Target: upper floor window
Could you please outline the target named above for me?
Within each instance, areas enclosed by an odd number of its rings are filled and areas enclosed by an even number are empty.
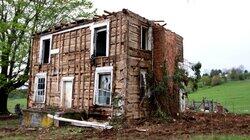
[[[95,28],[95,30],[94,37],[95,35],[94,42],[94,55],[97,56],[106,56],[106,49],[107,33],[107,27],[105,26],[99,28]]]
[[[42,36],[40,39],[40,50],[39,57],[39,61],[41,64],[45,64],[50,62],[50,52],[52,41],[51,41],[52,39],[52,35],[45,35],[47,36]]]
[[[152,28],[150,27],[141,26],[141,49],[144,50],[151,50],[151,45],[152,41],[151,43],[152,39]]]
[[[102,56],[108,56],[109,54],[109,22],[107,19],[106,21],[99,23],[95,23],[95,24],[91,26],[91,51],[90,55],[95,57]]]

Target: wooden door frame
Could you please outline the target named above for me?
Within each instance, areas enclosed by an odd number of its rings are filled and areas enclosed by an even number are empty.
[[[69,81],[67,82],[72,82],[72,90],[71,94],[72,92],[70,103],[70,109],[72,107],[73,93],[74,81],[74,77],[73,76],[71,77],[62,77],[61,82],[61,86],[60,101],[60,107],[64,108],[66,106],[63,106],[63,102],[66,100],[62,100],[65,98],[65,95],[63,95],[64,93],[64,89],[63,85],[64,87],[64,82]]]

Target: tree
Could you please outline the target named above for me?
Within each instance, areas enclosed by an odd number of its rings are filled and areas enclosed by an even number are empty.
[[[222,74],[222,72],[219,68],[218,70],[216,69],[212,69],[210,73],[210,77],[216,76]]]
[[[92,7],[92,3],[88,0],[69,0],[71,1],[63,0],[31,0],[33,1],[25,0],[1,0],[0,5],[0,69],[0,114],[8,113],[7,106],[8,93],[17,88],[23,85],[28,80],[29,64],[29,58],[32,40],[32,35],[54,26],[59,22],[65,22],[72,21],[78,18],[85,18],[90,16],[93,12]]]
[[[201,77],[201,75],[200,72],[201,74],[200,70],[202,66],[200,62],[198,62],[192,66],[191,69],[193,70],[196,77],[197,80],[198,78],[198,81]]]
[[[198,84],[200,77],[201,79],[201,75],[200,72],[201,74],[200,70],[202,66],[200,62],[199,62],[195,64],[190,68],[194,71],[195,77],[196,78],[192,78],[190,79],[193,83],[193,89],[191,90],[196,91],[198,88]]]
[[[246,73],[244,73],[248,71],[245,71],[244,67],[245,66],[241,65],[240,66],[236,68],[232,68],[229,75],[231,80],[245,80],[246,78]]]
[[[247,74],[248,72],[248,70],[245,70],[244,73]]]

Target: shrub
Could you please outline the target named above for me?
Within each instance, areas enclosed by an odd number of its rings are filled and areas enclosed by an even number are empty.
[[[226,76],[222,76],[221,79],[222,77],[222,82],[227,83],[227,79],[228,80]]]
[[[13,90],[13,91],[9,93],[8,97],[11,98],[26,98],[27,93],[27,89],[15,89],[17,90]]]
[[[245,73],[245,77],[246,79],[250,79],[250,73]]]
[[[245,80],[246,78],[245,79],[245,74],[241,73],[240,75],[239,73],[239,80]]]
[[[198,88],[200,88],[204,87],[204,85],[202,81],[200,80],[198,83]]]
[[[239,80],[239,74],[235,68],[233,68],[230,73],[230,75],[229,75],[231,80]]]
[[[217,75],[215,76],[213,76],[211,82],[211,86],[213,86],[220,85],[222,82],[221,77]]]
[[[210,86],[211,84],[211,78],[208,76],[203,76],[201,79],[203,85],[206,86]]]
[[[194,89],[194,85],[192,81],[189,81],[187,87],[186,91],[189,93],[194,92],[193,89]]]

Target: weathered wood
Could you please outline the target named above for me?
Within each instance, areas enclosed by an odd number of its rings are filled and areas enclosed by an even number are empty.
[[[105,12],[109,15],[98,16],[100,17],[91,21],[96,22],[101,22],[106,18],[110,21],[109,36],[109,56],[97,57],[95,60],[96,65],[91,65],[90,55],[91,39],[91,30],[89,26],[86,26],[81,29],[79,28],[75,30],[64,30],[60,27],[60,31],[66,31],[64,32],[57,32],[55,28],[53,31],[54,35],[53,34],[52,49],[59,48],[59,54],[55,54],[51,56],[51,63],[44,65],[38,65],[39,49],[39,38],[34,38],[34,42],[31,55],[33,61],[32,64],[32,69],[30,89],[29,107],[42,107],[32,102],[32,97],[34,93],[34,83],[35,75],[39,72],[47,72],[46,92],[48,93],[46,99],[46,104],[50,106],[55,106],[60,107],[61,78],[68,76],[74,76],[73,89],[72,98],[73,96],[73,109],[78,110],[88,110],[90,114],[93,111],[98,111],[102,114],[112,115],[119,110],[112,106],[110,107],[101,107],[93,105],[94,92],[95,68],[103,66],[113,66],[112,97],[113,98],[121,97],[124,102],[122,106],[125,111],[123,114],[129,118],[135,118],[142,117],[145,111],[145,106],[139,107],[140,102],[139,97],[140,93],[139,84],[140,69],[152,69],[152,53],[153,52],[141,49],[141,26],[150,27],[154,24],[156,24],[128,10],[124,10],[121,12],[115,13]],[[182,39],[180,36],[172,37],[171,40],[177,40],[177,48],[182,49]],[[67,29],[76,25],[76,22],[71,24],[67,24]],[[59,71],[57,75],[53,74],[55,70]]]
[[[112,13],[106,10],[104,10],[104,13],[106,13],[110,15],[116,14],[113,12]]]
[[[150,20],[153,22],[166,22],[163,20]]]

